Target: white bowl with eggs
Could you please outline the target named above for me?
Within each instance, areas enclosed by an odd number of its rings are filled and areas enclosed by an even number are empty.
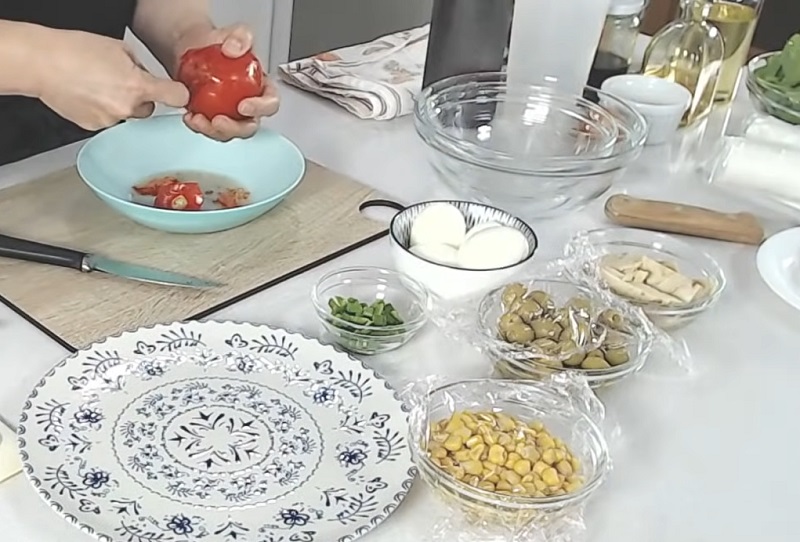
[[[483,204],[464,201],[443,200],[421,202],[402,209],[392,220],[390,226],[391,253],[396,269],[420,282],[434,295],[446,300],[453,300],[475,296],[505,283],[530,261],[538,246],[538,240],[532,228],[522,220],[502,210]]]

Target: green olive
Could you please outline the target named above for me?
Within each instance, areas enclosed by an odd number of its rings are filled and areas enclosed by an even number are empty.
[[[628,342],[625,335],[617,331],[613,330],[608,330],[605,337],[604,346],[607,349],[611,349],[622,348],[626,346]]]
[[[607,369],[611,367],[607,361],[603,358],[598,356],[588,356],[582,361],[581,368],[589,370],[598,370]]]
[[[570,340],[564,341],[558,341],[558,348],[560,353],[570,353],[578,350],[578,346],[574,341]]]
[[[527,290],[525,286],[519,283],[513,283],[504,288],[501,298],[504,306],[509,307],[517,301],[521,299],[525,296]]]
[[[562,368],[564,367],[563,363],[559,360],[550,358],[551,359],[543,359],[537,360],[540,364],[550,368]]]
[[[624,317],[617,311],[613,309],[607,309],[600,314],[599,319],[601,323],[614,330],[624,330],[626,327],[626,323]]]
[[[542,315],[544,309],[534,300],[529,298],[520,302],[515,311],[526,324],[532,324],[536,319]]]
[[[563,361],[563,365],[566,367],[580,367],[586,357],[587,356],[583,353],[578,352],[570,356],[570,357]]]
[[[563,326],[568,327],[573,319],[572,314],[573,311],[566,307],[562,307],[554,311],[553,317],[554,321],[558,322]]]
[[[630,361],[630,357],[627,349],[623,347],[624,348],[615,348],[606,350],[605,357],[606,361],[612,366],[616,366],[621,365]]]
[[[550,294],[542,290],[528,290],[524,284],[515,283],[507,286],[502,290],[503,313],[497,321],[498,338],[511,344],[522,346],[529,354],[516,360],[516,364],[527,361],[547,368],[564,369],[603,370],[629,362],[631,354],[628,345],[630,331],[625,317],[618,310],[608,309],[597,312],[603,307],[594,307],[590,297],[579,295],[572,298],[565,304],[557,306]],[[511,362],[497,364],[498,372],[510,377],[526,378],[526,371],[518,367],[512,369]],[[606,335],[602,345],[597,346],[602,332]],[[590,352],[584,350],[590,347],[596,348]]]
[[[507,312],[502,315],[499,319],[498,324],[501,333],[505,333],[507,329],[513,326],[518,325],[523,323],[522,320],[518,314],[511,312]]]
[[[534,330],[526,324],[521,323],[519,324],[509,326],[505,331],[505,336],[508,341],[518,344],[528,344],[534,340],[535,336]]]
[[[585,354],[581,352],[575,342],[571,340],[558,342],[559,354],[566,355],[570,355],[567,359],[563,361],[563,365],[569,367],[579,367],[585,357]]]
[[[555,348],[559,345],[555,340],[547,338],[538,338],[531,343],[543,349],[551,349]]]
[[[538,348],[544,355],[548,356],[552,356],[558,354],[559,350],[559,346],[557,342],[551,339],[543,338],[545,339],[536,339],[532,344]]]
[[[592,327],[590,323],[586,321],[581,320],[581,321],[576,322],[573,328],[573,340],[578,344],[586,344],[591,341],[592,337]]]
[[[572,298],[567,302],[566,306],[570,307],[576,311],[589,313],[592,308],[592,304],[590,300],[584,297],[578,296]]]
[[[559,337],[562,331],[562,329],[560,325],[551,320],[543,319],[539,319],[534,321],[531,326],[536,334],[536,338],[539,339],[543,338],[554,339]]]
[[[543,308],[548,310],[553,308],[554,304],[550,295],[544,291],[538,290],[528,292],[527,297],[535,301]]]

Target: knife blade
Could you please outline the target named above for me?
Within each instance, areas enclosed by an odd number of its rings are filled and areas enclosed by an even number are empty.
[[[63,267],[74,269],[86,273],[96,271],[128,279],[164,285],[193,288],[209,288],[223,286],[223,284],[181,274],[114,260],[103,256],[4,235],[0,235],[0,257],[8,258]]]
[[[705,208],[670,202],[641,199],[619,194],[608,198],[605,207],[605,213],[608,219],[615,224],[630,227],[754,245],[760,244],[764,238],[764,230],[757,217],[747,212],[727,213]]]

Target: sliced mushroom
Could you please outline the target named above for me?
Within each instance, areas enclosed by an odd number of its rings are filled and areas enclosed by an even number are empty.
[[[610,289],[619,295],[640,303],[656,303],[670,306],[687,304],[710,294],[714,286],[705,278],[698,279],[689,277],[681,273],[673,262],[658,261],[647,256],[624,253],[605,256],[601,261],[600,266],[601,275]]]

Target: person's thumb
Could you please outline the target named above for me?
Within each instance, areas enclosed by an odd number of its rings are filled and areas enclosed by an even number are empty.
[[[232,58],[239,58],[252,48],[253,42],[253,37],[249,28],[244,25],[235,25],[225,29],[226,35],[222,42],[222,51],[225,56]]]
[[[170,107],[180,108],[184,107],[188,104],[190,97],[187,87],[182,83],[175,81],[154,76],[146,72],[144,76],[145,80],[143,96],[144,100],[163,104]]]

